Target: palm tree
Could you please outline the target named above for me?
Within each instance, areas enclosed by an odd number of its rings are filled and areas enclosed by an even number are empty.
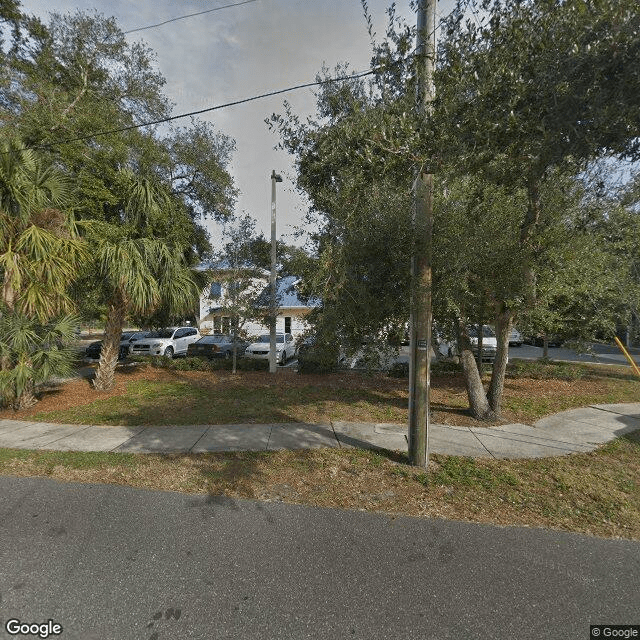
[[[122,330],[128,314],[147,315],[162,305],[176,313],[192,308],[198,297],[200,287],[195,276],[184,262],[182,246],[164,237],[149,237],[153,219],[164,215],[171,206],[170,200],[160,185],[151,180],[136,178],[131,172],[123,171],[121,176],[125,185],[125,201],[123,209],[123,224],[119,225],[93,222],[88,224],[95,247],[96,272],[103,279],[107,300],[107,318],[98,369],[93,384],[98,391],[113,388]]]
[[[36,381],[56,370],[56,361],[60,372],[68,370],[69,352],[63,348],[52,360],[40,355],[50,347],[52,326],[59,327],[54,332],[58,344],[66,343],[73,332],[67,330],[73,317],[59,315],[73,311],[73,305],[68,293],[68,287],[87,255],[84,242],[78,237],[72,215],[63,210],[69,200],[69,186],[65,176],[54,167],[46,166],[33,150],[24,149],[19,140],[0,140],[0,279],[2,286],[0,297],[0,310],[5,331],[0,348],[0,383],[3,402],[19,408],[35,403],[34,386]]]

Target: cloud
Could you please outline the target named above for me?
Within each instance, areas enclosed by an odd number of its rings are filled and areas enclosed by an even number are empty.
[[[161,27],[131,34],[132,39],[144,39],[157,53],[158,66],[167,79],[165,91],[176,104],[175,113],[192,111],[290,86],[313,81],[324,63],[331,69],[338,63],[348,61],[354,71],[367,70],[371,56],[371,47],[360,2],[356,0],[259,0],[252,3],[170,23]],[[279,142],[263,122],[272,112],[281,112],[284,98],[290,102],[295,112],[304,116],[314,112],[315,102],[311,90],[301,91],[213,112],[203,117],[238,142],[231,168],[241,193],[237,208],[256,217],[259,228],[268,235],[270,220],[270,173],[273,168],[290,177],[278,188],[278,209],[279,229],[286,232],[301,222],[306,205],[304,199],[294,193],[291,181],[295,174],[291,160],[286,153],[272,149]],[[50,11],[98,10],[106,15],[114,15],[123,30],[133,29],[228,3],[212,2],[157,0],[22,0],[26,10],[44,16]],[[384,33],[386,21],[385,10],[391,0],[369,0],[368,4],[378,33]],[[403,13],[412,21],[407,1]],[[209,225],[215,238],[220,230],[214,225]]]

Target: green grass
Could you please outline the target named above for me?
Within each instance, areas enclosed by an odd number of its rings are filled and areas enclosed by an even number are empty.
[[[104,452],[42,451],[38,451],[7,449],[0,448],[0,468],[14,461],[29,461],[42,468],[43,472],[51,471],[56,467],[79,470],[98,470],[110,467],[115,465],[131,469],[136,468],[144,462],[144,458],[133,454]]]
[[[365,417],[374,421],[401,422],[405,419],[403,401],[387,391],[326,388],[310,385],[299,387],[274,386],[243,387],[219,385],[212,389],[185,382],[159,382],[136,381],[128,383],[126,395],[96,400],[92,403],[63,410],[36,413],[33,420],[78,424],[100,424],[130,426],[141,425],[259,423],[316,421],[331,419],[361,419]]]
[[[462,485],[475,486],[490,489],[503,484],[516,487],[519,483],[518,479],[514,474],[481,467],[473,458],[453,456],[448,456],[442,462],[438,470],[430,476],[425,474],[419,477],[419,481],[451,486]]]
[[[638,379],[630,368],[626,371],[620,367],[611,367],[586,363],[580,363],[560,362],[542,359],[536,360],[520,360],[514,359],[507,366],[506,378],[522,378],[571,381],[587,379],[636,380]]]
[[[408,402],[405,381],[350,373],[310,378],[281,373],[274,377],[259,373],[242,373],[235,376],[205,372],[195,373],[175,371],[170,381],[152,379],[157,375],[151,367],[148,380],[140,379],[128,381],[125,395],[103,397],[88,388],[87,394],[98,398],[90,403],[61,410],[39,411],[28,419],[63,423],[119,425],[123,426],[295,422],[327,422],[331,420],[406,423]],[[621,367],[608,367],[586,364],[516,361],[509,366],[502,406],[504,417],[509,421],[531,423],[544,416],[568,409],[600,403],[637,402],[640,397],[640,380]],[[435,411],[440,412],[436,421],[457,424],[457,416],[466,414],[468,402],[460,379],[447,374],[432,380],[432,401]],[[544,394],[537,392],[536,386],[545,386]],[[548,384],[552,380],[561,380],[560,385]]]

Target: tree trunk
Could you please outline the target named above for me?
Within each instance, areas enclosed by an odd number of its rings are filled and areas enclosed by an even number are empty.
[[[512,315],[510,310],[503,308],[496,318],[496,325],[497,347],[488,394],[488,399],[491,409],[497,418],[501,412],[501,406],[508,355],[509,343],[509,338],[512,322]]]
[[[13,269],[5,269],[2,293],[2,301],[9,311],[12,312],[14,308],[15,296],[15,292],[12,283],[12,275]],[[11,359],[9,355],[4,355],[0,357],[0,370],[9,370],[11,367]],[[17,269],[17,255],[14,258],[14,269]]]
[[[35,395],[35,388],[32,380],[28,381],[20,396],[16,397],[13,403],[13,408],[17,410],[29,408],[33,406],[37,403],[37,399]]]
[[[105,391],[113,388],[115,381],[115,371],[119,355],[119,347],[128,305],[126,298],[121,291],[117,290],[109,301],[105,334],[102,345],[98,368],[93,384],[96,390]]]
[[[478,341],[477,345],[478,351],[476,360],[477,364],[478,371],[480,372],[480,375],[482,375],[482,360],[483,342],[483,338],[484,330],[483,332],[484,323],[483,325],[484,320],[482,320],[480,324],[477,325],[478,329],[477,330],[477,337]]]
[[[547,334],[543,334],[543,359],[547,360],[549,357],[549,345],[548,338]]]
[[[458,342],[461,354],[461,360],[467,393],[471,412],[474,418],[481,420],[493,420],[495,417],[488,402],[479,371],[472,350],[467,328],[463,320],[458,320]]]
[[[238,322],[236,318],[234,317],[233,333],[232,337],[233,341],[233,351],[232,370],[232,374],[236,375],[237,371],[237,328]]]
[[[524,257],[523,272],[525,296],[526,307],[531,310],[535,305],[537,296],[536,287],[536,277],[533,262],[533,258],[535,250],[534,241],[535,234],[540,218],[540,205],[539,180],[535,177],[531,177],[528,182],[527,190],[528,192],[528,203],[527,212],[520,231],[520,246]]]

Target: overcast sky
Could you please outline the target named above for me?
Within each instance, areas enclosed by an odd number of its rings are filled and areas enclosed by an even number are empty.
[[[192,111],[312,81],[324,63],[330,68],[346,60],[354,71],[366,71],[372,54],[360,0],[257,0],[250,3],[180,20],[129,35],[130,40],[144,40],[156,52],[158,68],[166,78],[165,93],[175,103],[174,114]],[[256,219],[258,228],[269,238],[271,184],[269,177],[273,168],[282,174],[284,182],[278,185],[277,209],[278,235],[291,242],[290,234],[302,221],[307,206],[293,189],[294,171],[288,153],[273,150],[278,141],[263,122],[271,113],[282,112],[283,99],[288,100],[296,113],[306,116],[313,113],[314,99],[310,88],[286,94],[220,110],[199,116],[236,141],[237,148],[230,169],[240,193],[237,205],[237,213],[245,211]],[[50,12],[96,11],[116,18],[123,31],[154,24],[180,16],[234,3],[241,0],[22,0],[24,11],[40,16],[46,22]],[[383,34],[386,21],[385,11],[392,0],[367,0],[378,34]],[[409,7],[409,0],[398,0],[398,13],[413,23],[415,18]],[[221,231],[215,224],[207,224],[215,246],[219,244]],[[450,11],[453,0],[439,0],[438,16]]]

